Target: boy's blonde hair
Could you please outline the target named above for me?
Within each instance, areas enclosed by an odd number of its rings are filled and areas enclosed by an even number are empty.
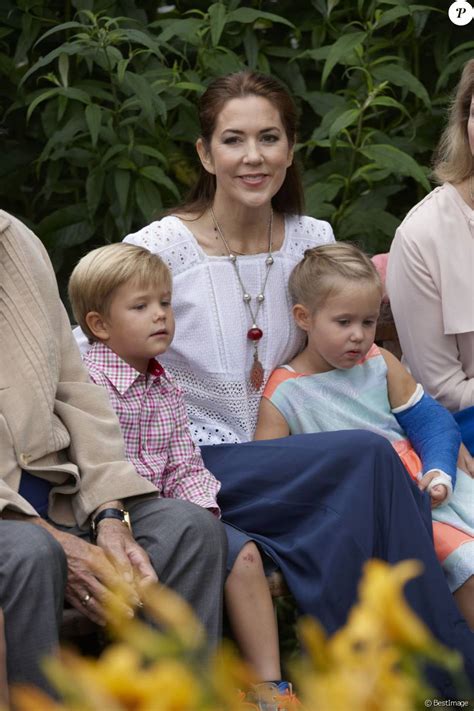
[[[171,290],[172,283],[171,272],[159,256],[144,248],[126,243],[116,243],[97,248],[86,255],[78,262],[70,278],[68,288],[69,299],[75,319],[91,342],[98,340],[86,324],[86,317],[89,312],[97,312],[104,317],[108,316],[114,293],[120,286],[130,281],[142,287],[155,286],[161,289],[165,286]]]
[[[294,267],[289,280],[289,290],[293,305],[298,303],[306,306],[311,312],[321,307],[329,296],[340,287],[341,280],[355,282],[365,281],[377,287],[380,291],[382,297],[382,285],[380,277],[374,265],[368,256],[352,243],[337,242],[316,247],[305,251],[303,259]]]

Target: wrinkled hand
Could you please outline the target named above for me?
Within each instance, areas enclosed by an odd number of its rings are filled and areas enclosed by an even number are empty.
[[[102,549],[68,533],[55,531],[54,535],[62,546],[66,555],[68,568],[68,575],[65,596],[69,603],[99,625],[105,625],[107,602],[114,588],[118,588],[119,577],[117,569],[111,562]],[[126,614],[133,615],[133,608],[127,606]]]
[[[443,484],[437,484],[430,490],[431,508],[437,508],[442,504],[448,495],[448,488]],[[440,473],[437,471],[432,471],[422,477],[418,484],[420,490],[425,491],[431,482]]]
[[[128,527],[121,522],[114,519],[105,519],[98,524],[97,544],[106,554],[109,560],[120,575],[126,582],[138,588],[135,604],[139,604],[139,590],[142,586],[157,582],[157,576],[151,564],[148,556],[141,546],[135,541]]]
[[[471,455],[467,449],[464,444],[461,444],[458,457],[457,466],[465,472],[474,479],[474,459]]]

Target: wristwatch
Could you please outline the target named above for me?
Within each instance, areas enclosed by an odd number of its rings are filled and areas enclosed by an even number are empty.
[[[95,542],[97,537],[98,530],[97,529],[99,523],[103,520],[108,518],[111,519],[116,519],[120,521],[131,530],[131,524],[128,511],[116,508],[106,508],[99,512],[90,522],[90,536],[92,541]]]

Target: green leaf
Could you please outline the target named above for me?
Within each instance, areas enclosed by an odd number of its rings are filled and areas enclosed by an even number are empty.
[[[117,69],[117,76],[119,83],[123,83],[125,73],[127,69],[128,65],[130,61],[130,57],[125,59],[121,59],[117,64],[116,71]]]
[[[391,173],[409,176],[413,178],[422,185],[429,192],[431,187],[425,173],[421,167],[411,156],[388,144],[380,144],[370,146],[360,149],[360,152],[379,167],[383,169],[390,169]]]
[[[175,185],[165,174],[162,169],[156,166],[145,166],[138,171],[143,177],[147,178],[153,182],[162,185],[168,189],[178,200],[180,196],[179,192]]]
[[[41,103],[55,96],[60,92],[59,88],[53,88],[43,92],[34,99],[28,107],[26,119],[28,122],[32,114],[37,106]]]
[[[153,183],[148,180],[140,178],[136,181],[135,190],[135,195],[138,207],[142,213],[145,220],[148,223],[157,217],[162,208],[162,201],[160,193]]]
[[[305,191],[305,203],[310,214],[315,215],[321,215],[323,211],[327,214],[328,205],[332,202],[342,188],[342,183],[335,183],[327,182],[323,183],[317,182],[309,186]],[[335,206],[330,206],[333,211]]]
[[[105,172],[100,168],[96,168],[89,173],[86,182],[86,198],[90,217],[93,217],[100,203],[102,196],[105,176]]]
[[[84,25],[78,22],[73,21],[69,22],[63,23],[52,28],[45,32],[37,41],[35,46],[44,40],[48,37],[55,33],[60,32],[71,29],[75,29],[82,30],[84,29]]]
[[[89,95],[85,92],[79,89],[73,87],[63,88],[61,87],[58,93],[62,96],[64,96],[70,99],[73,99],[87,105],[91,104],[90,103],[90,99]]]
[[[392,239],[399,224],[400,220],[386,211],[376,208],[366,208],[362,210],[355,209],[345,214],[338,225],[338,233],[341,239],[367,237],[368,224],[371,232],[379,231],[391,239]]]
[[[219,43],[226,21],[226,8],[224,4],[220,2],[218,2],[211,5],[208,11],[210,20],[211,34],[211,38],[213,46],[216,47]]]
[[[244,45],[247,61],[248,67],[254,70],[256,69],[258,61],[259,49],[259,45],[257,37],[254,31],[250,27],[246,27],[244,35]]]
[[[85,110],[85,117],[88,128],[90,133],[93,147],[96,147],[100,129],[101,123],[101,110],[98,104],[92,103],[87,106]]]
[[[164,21],[161,23],[165,28],[158,38],[160,42],[167,42],[176,36],[177,36],[193,45],[199,44],[198,33],[203,25],[202,19],[188,18],[176,20]]]
[[[253,23],[261,19],[265,19],[269,21],[286,25],[294,29],[294,24],[285,18],[275,14],[254,9],[246,7],[241,7],[229,13],[227,17],[227,22],[237,22],[243,24]]]
[[[361,112],[360,109],[350,109],[343,112],[331,125],[329,131],[329,135],[330,139],[334,138],[339,132],[351,125],[357,122],[358,119]]]
[[[59,58],[58,66],[62,84],[66,89],[68,86],[69,59],[69,57],[67,54],[61,54]]]
[[[45,57],[41,57],[24,75],[21,80],[19,86],[22,86],[31,75],[39,69],[53,62],[57,58],[63,54],[71,55],[80,54],[83,49],[83,45],[78,42],[72,42],[70,43],[65,43],[48,53]]]
[[[131,42],[148,48],[154,55],[161,59],[163,56],[160,48],[160,44],[157,38],[140,30],[134,29],[122,29],[121,32],[122,36]]]
[[[392,8],[381,14],[379,19],[376,24],[376,28],[378,29],[388,24],[396,22],[400,17],[406,16],[411,14],[409,7],[402,6]]]
[[[317,115],[322,117],[331,110],[343,107],[346,103],[343,97],[337,95],[331,92],[310,91],[299,94],[301,98],[308,102],[313,110]]]
[[[124,215],[126,212],[130,182],[130,178],[131,176],[129,171],[117,169],[114,173],[114,183],[121,211]]]
[[[141,154],[156,158],[159,161],[166,166],[168,161],[166,157],[159,151],[154,147],[143,144],[136,144],[135,149],[141,153]]]
[[[91,223],[83,218],[87,213],[87,206],[84,202],[80,204],[64,207],[57,210],[40,222],[38,226],[38,232],[46,246],[50,249],[60,249],[60,250],[86,242],[92,236],[94,229]]]
[[[327,0],[327,17],[329,18],[332,11],[335,7],[339,4],[340,0]]]
[[[421,99],[428,109],[431,107],[430,99],[427,91],[421,82],[410,72],[396,64],[390,64],[388,65],[380,65],[373,69],[373,77],[379,82],[387,81],[392,84],[402,87],[413,93]]]
[[[366,32],[357,31],[343,35],[332,45],[325,63],[321,80],[321,84],[323,87],[330,73],[336,64],[344,60],[353,52],[355,48],[363,43],[367,36]]]
[[[202,94],[205,90],[205,86],[200,84],[195,83],[186,81],[182,81],[175,84],[174,85],[175,88],[189,91],[193,91],[197,93]]]
[[[135,94],[137,98],[145,116],[151,125],[154,125],[155,113],[153,103],[153,99],[152,88],[147,80],[141,75],[127,71],[124,76],[124,84],[131,93]]]
[[[128,148],[129,147],[125,144],[116,143],[109,147],[103,156],[101,162],[101,166],[106,166],[109,161],[117,155],[123,152],[127,152]]]

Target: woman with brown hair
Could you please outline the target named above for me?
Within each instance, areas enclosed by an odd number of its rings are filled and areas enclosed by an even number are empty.
[[[293,357],[302,347],[302,336],[293,322],[287,284],[290,272],[308,248],[335,240],[329,223],[303,215],[301,184],[293,157],[296,135],[296,111],[288,92],[273,78],[248,71],[217,78],[200,98],[201,134],[195,145],[201,162],[198,182],[187,201],[165,217],[125,239],[159,254],[174,274],[173,301],[177,324],[175,339],[161,361],[185,392],[193,439],[201,448],[205,464],[222,483],[219,499],[224,521],[234,527],[229,542],[227,593],[231,586],[245,594],[275,564],[281,569],[300,611],[319,618],[329,633],[343,625],[356,595],[362,566],[368,558],[377,557],[393,562],[410,557],[423,560],[425,572],[407,588],[409,601],[439,639],[463,652],[468,672],[474,677],[474,640],[452,600],[432,547],[430,503],[413,485],[391,446],[379,436],[359,431],[294,436],[278,440],[252,441],[264,381],[275,367]],[[272,604],[267,591],[266,612],[257,613],[250,598],[248,620],[233,620],[239,642],[258,650],[258,626],[251,622],[267,616]],[[453,692],[448,681],[438,674],[435,684],[447,695]],[[233,603],[227,594],[227,607],[232,621]]]
[[[474,562],[474,504],[471,479],[474,475],[474,338],[474,58],[465,65],[450,108],[448,124],[443,134],[435,157],[434,176],[440,184],[411,210],[398,229],[391,247],[387,277],[387,286],[405,361],[415,377],[431,395],[452,411],[460,426],[464,444],[459,463],[465,474],[458,477],[457,488],[463,487],[465,507],[454,520],[443,507],[433,514],[441,525],[454,524],[451,544],[445,548],[445,562],[457,573],[451,586],[457,602],[470,625],[474,630],[474,576],[461,563],[461,545],[463,558],[470,557],[471,569]]]

